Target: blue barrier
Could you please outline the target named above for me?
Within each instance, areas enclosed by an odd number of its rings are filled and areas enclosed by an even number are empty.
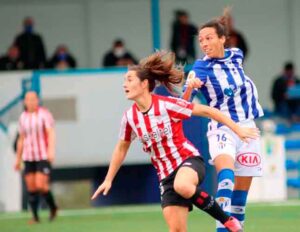
[[[278,123],[276,126],[276,130],[275,133],[278,134],[282,135],[287,134],[294,132],[300,132],[300,125],[299,123],[295,123],[290,126],[285,125],[287,124],[282,123]]]
[[[295,139],[291,140],[293,139],[289,139],[285,141],[285,149],[288,150],[296,150],[300,149],[300,141],[299,139]]]
[[[300,188],[300,179],[298,178],[288,178],[287,181],[287,185],[290,187],[296,188]]]
[[[287,161],[286,159],[286,168],[288,171],[293,170],[298,170],[298,177],[296,178],[288,178],[287,181],[287,186],[295,188],[300,188],[300,160],[296,161],[288,159]]]
[[[287,158],[285,165],[287,170],[294,170],[300,168],[300,161],[296,161],[288,159]]]

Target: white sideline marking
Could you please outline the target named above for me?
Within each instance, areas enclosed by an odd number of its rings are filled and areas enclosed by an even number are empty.
[[[119,214],[145,213],[157,212],[161,212],[161,207],[158,205],[154,205],[153,206],[149,206],[115,207],[98,208],[88,209],[65,210],[60,210],[58,214],[59,217],[86,216],[97,215],[104,215],[116,213]],[[252,208],[273,207],[281,207],[290,206],[299,207],[300,205],[300,201],[287,201],[287,202],[265,203],[250,203],[250,204],[246,206]],[[26,213],[17,214],[11,213],[3,213],[2,216],[0,212],[0,220],[17,219],[31,218],[30,217],[30,215]]]
[[[110,207],[99,209],[100,208],[86,209],[65,210],[60,210],[58,211],[58,215],[59,217],[64,216],[62,217],[77,216],[81,216],[100,215],[104,215],[116,213],[119,214],[124,214],[141,213],[160,212],[161,210],[160,206],[151,206],[147,207],[147,206],[140,207],[136,206],[138,207]],[[28,218],[31,216],[30,215],[26,213],[18,214],[9,213],[1,215],[1,212],[0,214],[0,220],[15,219],[21,219]]]

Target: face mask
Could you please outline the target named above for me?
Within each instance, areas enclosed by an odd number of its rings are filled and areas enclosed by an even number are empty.
[[[31,25],[25,25],[24,28],[25,32],[28,33],[32,33],[33,29],[33,26]]]
[[[66,55],[67,57],[66,53],[60,53],[59,55],[58,53],[58,58],[61,62],[62,61],[66,60]]]
[[[114,51],[114,55],[119,58],[123,56],[125,53],[125,49],[121,47],[119,48],[115,48]]]

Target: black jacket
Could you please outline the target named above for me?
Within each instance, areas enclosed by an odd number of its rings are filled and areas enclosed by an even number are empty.
[[[186,58],[194,60],[196,55],[195,48],[195,38],[197,38],[197,36],[198,32],[196,27],[191,24],[185,25],[183,25],[176,21],[176,22],[173,23],[172,29],[171,46],[171,50],[176,53],[176,58],[178,58],[178,52],[179,48],[184,48],[187,54]]]
[[[24,62],[26,70],[27,69],[35,69],[44,68],[45,66],[46,59],[46,55],[44,46],[42,38],[38,34],[32,33],[23,33],[16,37],[15,42],[14,44],[19,47],[20,53],[20,57],[23,62]]]

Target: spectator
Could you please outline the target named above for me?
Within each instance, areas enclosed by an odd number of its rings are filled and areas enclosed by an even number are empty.
[[[56,48],[55,52],[52,57],[48,62],[48,67],[51,68],[61,69],[76,68],[76,61],[74,57],[70,53],[66,45],[60,45]]]
[[[228,32],[228,37],[226,41],[226,47],[235,47],[240,49],[243,51],[244,59],[244,61],[247,57],[248,53],[248,47],[246,41],[244,37],[234,26],[234,22],[233,18],[231,14],[231,9],[227,7],[227,8],[224,9],[223,16],[223,21],[224,19],[227,26]]]
[[[24,69],[24,64],[20,58],[20,55],[18,47],[14,45],[12,45],[8,50],[6,55],[0,57],[0,70],[4,71],[5,70],[20,70]]]
[[[29,17],[26,17],[23,22],[24,31],[19,35],[16,38],[14,43],[20,50],[20,55],[21,59],[24,63],[26,69],[40,69],[45,67],[46,56],[43,41],[40,35],[39,35],[34,32],[34,22],[33,18]]]
[[[190,64],[194,62],[196,53],[195,52],[194,38],[196,37],[198,32],[196,27],[189,22],[189,17],[188,13],[182,10],[179,10],[175,12],[175,21],[173,22],[172,29],[171,45],[171,49],[176,55],[176,62],[179,63],[188,63]]]
[[[130,52],[126,50],[124,42],[122,40],[118,39],[113,42],[113,46],[111,50],[106,53],[103,60],[103,65],[104,67],[115,66],[125,66],[133,64],[136,64],[137,62],[136,60]]]
[[[298,78],[295,74],[294,66],[292,62],[287,62],[284,67],[283,73],[276,78],[273,83],[272,90],[272,97],[274,104],[274,112],[280,116],[285,117],[294,121],[299,121],[300,101],[299,99],[288,99],[287,92],[290,87],[292,87],[297,84],[300,84],[300,80]]]

